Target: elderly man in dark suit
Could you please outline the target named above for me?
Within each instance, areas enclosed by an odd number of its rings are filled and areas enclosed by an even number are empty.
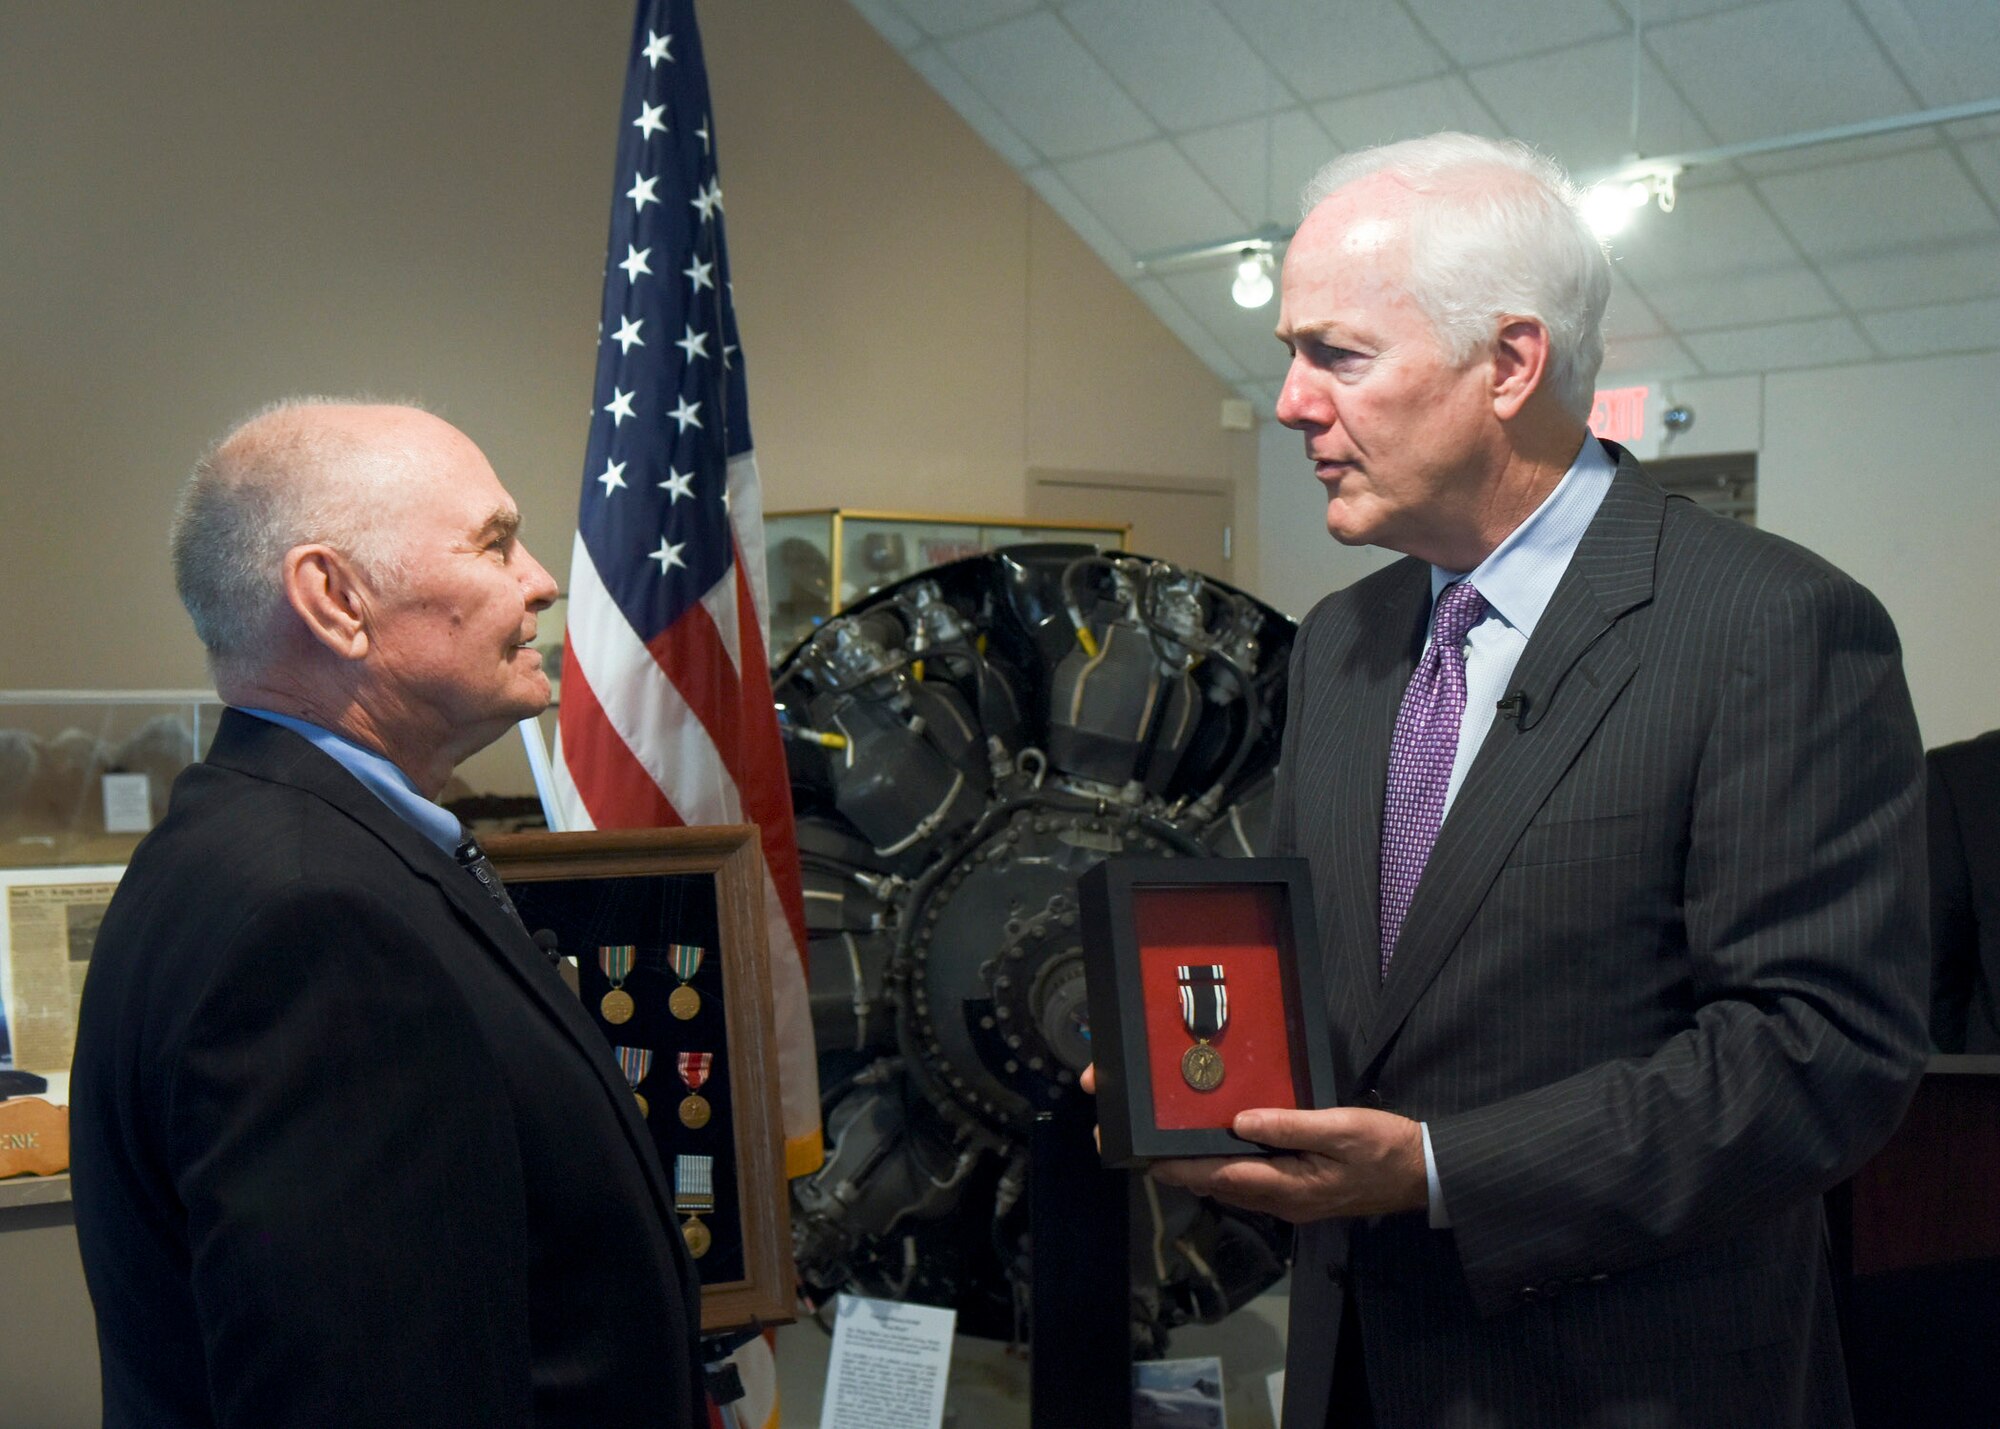
[[[656,1154],[610,1051],[534,942],[454,817],[434,802],[455,764],[549,702],[549,684],[529,643],[556,585],[518,539],[519,511],[474,443],[442,421],[413,408],[287,403],[246,422],[200,462],[183,495],[173,538],[176,578],[229,709],[206,759],[177,780],[167,817],[136,853],[102,925],[83,999],[72,1082],[75,1207],[81,1251],[98,1318],[106,1425],[149,1429],[311,1425],[652,1426],[702,1423],[695,1363],[696,1291]]]
[[[1341,1109],[1244,1112],[1236,1132],[1289,1155],[1159,1164],[1162,1178],[1297,1222],[1285,1426],[1818,1426],[1849,1422],[1819,1197],[1888,1136],[1912,1091],[1925,1054],[1921,753],[1892,624],[1869,593],[1810,552],[1665,495],[1628,455],[1587,433],[1609,269],[1560,172],[1521,146],[1443,135],[1342,158],[1318,178],[1285,262],[1279,336],[1293,355],[1276,414],[1304,436],[1334,538],[1408,556],[1318,604],[1297,639],[1273,844],[1312,863]]]

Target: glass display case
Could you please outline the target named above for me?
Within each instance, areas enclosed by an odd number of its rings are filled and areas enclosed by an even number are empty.
[[[1106,549],[1125,549],[1130,527],[1118,524],[1047,521],[824,508],[813,510],[768,513],[765,520],[767,569],[771,604],[771,657],[774,662],[830,615],[870,593],[925,568],[1021,543],[1080,542]]]
[[[165,809],[169,787],[181,769],[205,755],[223,707],[213,692],[177,690],[109,691],[0,691],[0,869],[122,864]]]

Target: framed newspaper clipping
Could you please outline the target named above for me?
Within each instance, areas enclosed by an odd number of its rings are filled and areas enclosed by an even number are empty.
[[[586,1012],[606,1038],[653,1137],[702,1287],[701,1327],[704,1333],[792,1319],[795,1291],[773,1033],[761,855],[754,825],[494,836],[485,845],[527,927],[543,946],[575,962],[577,989]]]

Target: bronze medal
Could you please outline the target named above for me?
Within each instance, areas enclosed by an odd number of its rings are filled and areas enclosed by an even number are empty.
[[[1207,1042],[1198,1042],[1185,1051],[1182,1060],[1182,1075],[1187,1084],[1198,1092],[1209,1092],[1218,1088],[1223,1082],[1225,1070],[1222,1055]]]
[[[698,1218],[690,1217],[681,1227],[683,1238],[691,1256],[698,1259],[705,1255],[713,1243],[710,1231]]]
[[[669,1011],[676,1018],[684,1021],[693,1019],[700,1010],[701,1000],[699,993],[690,985],[682,984],[671,993],[668,1002]]]
[[[634,1094],[636,1100],[642,1117],[650,1117],[649,1104],[646,1098],[641,1094],[635,1091]]]
[[[606,1022],[616,1025],[629,1021],[634,1013],[634,1002],[630,995],[619,988],[613,988],[604,995],[600,1002],[600,1011]]]
[[[712,1110],[707,1100],[698,1094],[691,1094],[679,1104],[679,1118],[688,1129],[700,1129],[711,1120]]]

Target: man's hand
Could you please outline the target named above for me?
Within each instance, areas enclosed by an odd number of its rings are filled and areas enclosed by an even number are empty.
[[[1340,1108],[1324,1110],[1257,1109],[1239,1113],[1231,1129],[1242,1139],[1299,1153],[1272,1157],[1179,1158],[1155,1162],[1148,1170],[1158,1179],[1231,1204],[1301,1224],[1336,1217],[1357,1217],[1422,1209],[1428,1206],[1428,1190],[1419,1123],[1390,1113],[1368,1109]]]

